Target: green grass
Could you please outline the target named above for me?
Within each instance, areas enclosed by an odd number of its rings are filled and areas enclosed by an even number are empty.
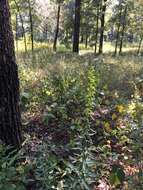
[[[31,83],[36,80],[40,80],[45,77],[47,73],[52,72],[51,70],[59,69],[59,70],[65,67],[73,67],[77,65],[86,65],[90,64],[95,65],[96,69],[100,76],[100,87],[101,89],[106,87],[113,92],[117,91],[121,95],[125,96],[130,97],[134,92],[135,85],[139,78],[142,78],[143,71],[142,58],[141,56],[137,56],[133,54],[128,53],[121,56],[114,56],[109,53],[100,56],[96,56],[88,50],[82,50],[79,56],[68,51],[58,51],[56,54],[43,45],[41,47],[37,46],[33,53],[31,53],[30,49],[26,55],[24,52],[19,52],[17,55],[17,61],[19,65],[20,71],[22,67],[23,72],[27,73],[27,78],[30,76]]]

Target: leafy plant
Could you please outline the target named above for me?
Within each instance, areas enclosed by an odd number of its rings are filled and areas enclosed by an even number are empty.
[[[28,183],[28,179],[27,179],[30,168],[29,165],[19,162],[20,160],[24,159],[24,158],[20,152],[17,153],[16,151],[11,151],[11,147],[6,147],[2,145],[0,145],[0,190],[26,190],[26,186]]]

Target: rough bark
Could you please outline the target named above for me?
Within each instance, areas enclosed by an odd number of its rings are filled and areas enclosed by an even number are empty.
[[[54,42],[53,47],[53,51],[56,51],[57,47],[57,43],[59,31],[60,15],[61,5],[59,2],[58,6],[57,17],[57,22],[55,34]]]
[[[102,54],[103,52],[103,47],[104,35],[105,23],[105,19],[106,5],[107,0],[104,0],[104,4],[102,6],[102,14],[100,19],[101,23],[100,37],[99,44],[99,54]]]
[[[81,0],[75,0],[75,13],[74,28],[73,43],[73,52],[78,53],[79,51],[79,41],[80,27],[80,16],[81,4]]]
[[[10,14],[9,9],[8,0],[0,0],[0,53],[0,139],[5,143],[8,145],[12,145],[16,147],[19,147],[21,143],[22,138],[21,137],[21,122],[20,118],[19,101],[19,88],[18,71],[16,62],[15,57],[14,47],[14,43],[11,25],[10,22]]]

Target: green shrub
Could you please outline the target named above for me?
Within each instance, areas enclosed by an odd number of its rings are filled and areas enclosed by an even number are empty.
[[[0,145],[0,190],[26,190],[26,186],[28,183],[28,174],[30,167],[30,166],[19,161],[23,159],[24,159],[19,151],[18,153],[15,151],[11,151],[11,147],[5,147],[2,145]]]

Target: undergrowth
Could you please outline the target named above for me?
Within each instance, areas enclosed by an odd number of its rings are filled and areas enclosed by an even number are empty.
[[[140,57],[133,57],[129,60],[123,56],[118,58],[105,55],[98,58],[92,55],[83,55],[79,56],[68,53],[64,55],[62,53],[56,54],[47,54],[45,50],[35,52],[35,54],[22,55],[18,55],[21,84],[21,103],[23,127],[25,140],[19,156],[23,155],[22,159],[16,157],[14,163],[12,156],[6,162],[4,153],[0,159],[2,167],[0,169],[1,174],[0,176],[1,184],[0,188],[5,190],[10,183],[10,189],[18,189],[49,190],[74,190],[72,189],[81,190],[120,189],[139,190],[143,189],[143,174],[141,157],[143,156],[142,147],[143,108],[142,101],[142,69]],[[17,187],[14,179],[18,180]]]

